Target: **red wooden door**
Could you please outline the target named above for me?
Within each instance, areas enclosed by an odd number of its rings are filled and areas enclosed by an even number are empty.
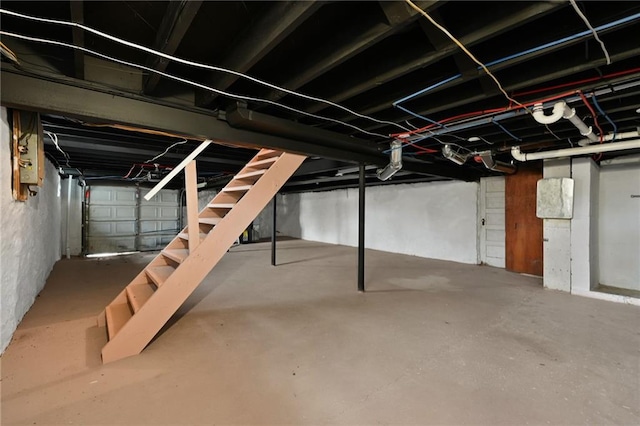
[[[517,173],[506,176],[505,188],[506,256],[506,269],[511,271],[541,276],[543,275],[543,220],[536,217],[536,189],[537,181],[542,178],[542,163],[526,163],[520,167]]]

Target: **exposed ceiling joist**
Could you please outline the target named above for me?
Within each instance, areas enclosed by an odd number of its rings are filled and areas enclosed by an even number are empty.
[[[320,7],[321,3],[317,1],[297,1],[295,2],[277,2],[272,10],[264,16],[247,31],[243,32],[241,38],[235,42],[230,47],[227,55],[221,63],[221,67],[244,73],[258,62]],[[226,91],[239,77],[233,74],[213,72],[205,80],[205,85]],[[201,106],[209,105],[219,96],[211,91],[197,90],[196,95],[196,105]]]
[[[202,0],[181,0],[179,1],[170,1],[168,5],[156,37],[153,47],[154,49],[170,55],[174,54],[200,8]],[[169,60],[156,55],[150,55],[147,60],[147,66],[161,72],[165,71],[169,63]],[[156,73],[151,73],[145,76],[144,85],[144,93],[152,93],[155,89],[160,80],[160,75]]]
[[[70,2],[70,9],[71,21],[82,24],[84,23],[84,2],[81,0]],[[85,72],[84,69],[84,53],[80,50],[74,50],[74,63],[75,77],[79,79],[84,79]],[[73,26],[72,31],[72,38],[74,46],[85,47],[84,34],[84,30]]]
[[[290,90],[296,90],[323,74],[407,26],[418,18],[417,12],[413,12],[403,16],[403,20],[393,20],[394,24],[380,23],[372,27],[363,29],[354,24],[353,35],[349,37],[349,42],[341,45],[336,49],[331,42],[327,44],[330,48],[317,49],[314,54],[303,59],[303,64],[297,68],[302,70],[279,85]],[[285,92],[277,91],[272,91],[265,97],[270,100],[278,100],[285,96]],[[428,10],[438,4],[437,0],[418,2],[421,8]]]
[[[430,52],[407,62],[396,63],[392,62],[382,63],[383,68],[370,70],[364,69],[356,81],[347,80],[342,84],[338,83],[336,93],[327,98],[334,102],[341,102],[375,88],[382,84],[399,78],[409,73],[428,66],[455,54],[459,50],[453,42],[448,42],[445,46],[435,51]],[[524,23],[548,13],[561,6],[562,2],[543,2],[533,4],[515,12],[511,15],[481,27],[470,33],[460,37],[460,41],[468,47],[472,46]],[[314,114],[328,107],[319,103],[305,110]],[[397,98],[381,100],[380,104],[387,106]],[[365,115],[371,112],[364,111]]]

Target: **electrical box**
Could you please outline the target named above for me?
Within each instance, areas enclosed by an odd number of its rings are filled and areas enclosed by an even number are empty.
[[[40,129],[40,122],[38,114],[32,113],[24,114],[20,114],[20,126],[21,134],[18,141],[18,148],[20,172],[20,183],[32,185],[40,185],[41,183],[39,170],[42,165],[40,159],[42,148],[42,139]]]
[[[12,149],[13,171],[13,194],[15,199],[21,201],[25,201],[30,193],[34,196],[35,192],[29,186],[41,186],[44,178],[44,158],[43,131],[39,113],[20,111],[14,110],[12,117]]]
[[[536,217],[546,219],[571,219],[573,212],[574,186],[574,180],[569,178],[548,178],[537,181],[537,208]]]

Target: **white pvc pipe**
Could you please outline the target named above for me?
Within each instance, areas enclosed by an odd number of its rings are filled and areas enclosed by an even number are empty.
[[[560,101],[555,104],[551,115],[546,115],[544,111],[542,103],[535,104],[532,113],[533,116],[536,121],[541,124],[551,124],[556,122],[562,118],[565,111],[565,107],[568,105],[564,101]]]
[[[565,106],[563,117],[571,122],[579,131],[581,135],[587,137],[590,141],[594,142],[598,142],[599,138],[593,131],[591,126],[588,126],[577,116],[574,108],[570,108],[567,104],[563,102]]]
[[[143,197],[148,201],[179,173],[191,161],[205,149],[209,144],[213,142],[212,140],[205,140],[188,156],[155,186],[154,186],[152,190]]]
[[[70,174],[68,177],[67,198],[66,233],[66,258],[70,260],[70,227],[71,205],[71,198],[72,184],[73,178]]]
[[[615,134],[616,141],[631,138],[640,136],[640,131],[633,131],[629,132],[625,132]],[[603,142],[609,142],[614,140],[614,134],[609,134],[604,136],[603,137]],[[577,143],[582,146],[585,146],[593,142],[589,139],[582,139]]]
[[[584,155],[640,148],[640,139],[629,140],[629,141],[592,145],[584,147],[579,147],[532,153],[522,153],[519,146],[511,147],[511,153],[514,159],[522,162],[543,159],[570,157],[578,155]]]
[[[599,142],[599,136],[594,133],[591,126],[588,126],[577,116],[574,108],[569,107],[565,101],[560,101],[554,104],[552,115],[545,115],[542,103],[535,104],[532,113],[533,117],[538,123],[545,124],[551,124],[556,122],[561,118],[567,119],[579,130],[581,135],[586,137],[592,142]]]

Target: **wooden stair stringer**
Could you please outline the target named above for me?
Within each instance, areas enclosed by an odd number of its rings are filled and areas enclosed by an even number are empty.
[[[284,153],[251,188],[187,258],[178,266],[176,270],[140,309],[102,349],[103,363],[110,362],[140,353],[215,266],[240,235],[266,206],[279,190],[300,166],[306,157],[294,154]]]

